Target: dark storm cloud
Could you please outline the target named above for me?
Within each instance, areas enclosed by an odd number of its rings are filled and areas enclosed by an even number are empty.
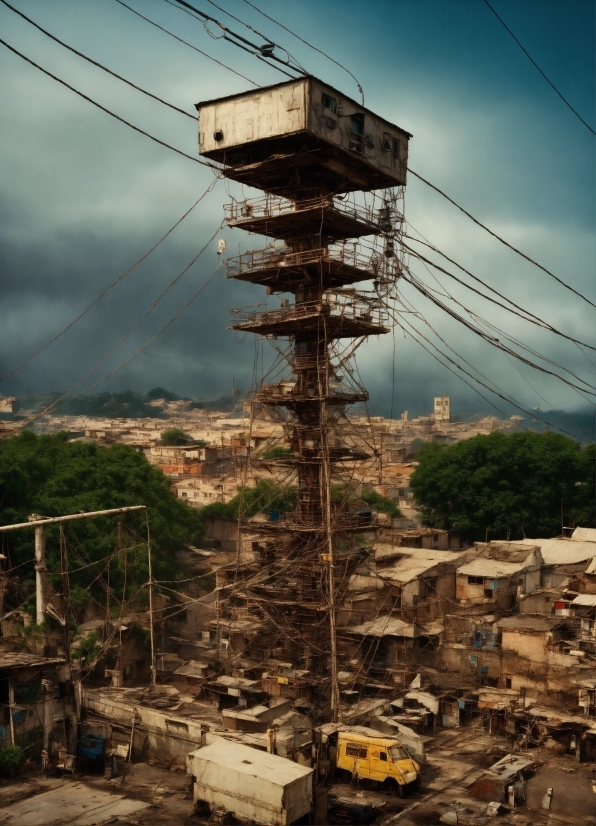
[[[306,2],[299,5],[271,1],[263,7],[344,62],[363,81],[369,106],[412,132],[410,165],[437,184],[509,240],[581,290],[593,293],[594,205],[592,136],[565,108],[481,4],[466,0],[455,3],[421,0],[400,3]],[[149,142],[4,51],[0,53],[4,90],[0,121],[3,136],[0,175],[1,316],[0,373],[4,374],[45,343],[147,250],[212,182],[212,172]],[[162,34],[114,3],[28,0],[18,7],[65,41],[191,113],[195,101],[246,89],[248,84]],[[136,322],[217,228],[228,196],[244,197],[239,186],[221,183],[133,275],[64,337],[0,387],[2,393],[66,389],[87,373]],[[254,342],[227,329],[229,307],[263,301],[263,290],[224,279],[223,271],[149,349],[97,388],[146,390],[160,384],[182,395],[209,397],[248,387],[253,373]],[[569,334],[593,340],[593,310],[491,239],[414,178],[410,178],[405,211],[413,226],[462,264]],[[499,8],[531,52],[586,117],[593,120],[593,7],[584,3],[528,3],[502,2]],[[109,78],[48,41],[3,7],[0,20],[7,41],[125,118],[195,157],[196,125]],[[359,352],[361,372],[376,412],[388,414],[393,386],[394,411],[429,412],[432,396],[446,390],[462,408],[491,410],[488,405],[398,330],[394,358],[392,337],[369,341]],[[405,285],[404,294],[453,348],[527,405],[577,410],[586,403],[577,393],[489,349]],[[181,307],[217,267],[214,244],[124,345],[76,391],[92,384],[140,349]],[[594,368],[574,346],[537,332],[441,278],[441,286],[482,316],[589,379]],[[157,0],[149,0],[140,10],[261,83],[275,82],[281,77],[222,41],[215,43],[199,24]],[[240,2],[231,2],[229,9],[289,47],[313,71],[356,97],[349,76],[278,31]],[[238,232],[221,231],[230,255],[263,244]],[[433,286],[437,285],[419,263],[411,268]]]

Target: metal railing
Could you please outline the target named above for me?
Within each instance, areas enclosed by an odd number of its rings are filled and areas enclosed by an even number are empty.
[[[249,251],[226,261],[226,277],[235,278],[255,271],[290,269],[311,265],[334,264],[365,272],[371,280],[383,273],[385,261],[381,253],[372,253],[354,242],[349,244],[339,244],[326,248],[321,248],[299,251],[293,251],[284,246],[273,247]]]
[[[283,382],[278,384],[262,385],[257,394],[257,400],[264,403],[277,403],[286,401],[315,400],[320,398],[316,390],[303,390],[297,389],[295,383]],[[355,389],[348,386],[332,383],[324,397],[347,401],[366,401],[368,397],[368,392]]]
[[[345,321],[361,322],[374,327],[386,327],[388,323],[388,311],[378,303],[376,299],[370,299],[353,291],[347,291],[328,293],[323,296],[322,301],[315,301],[293,304],[274,310],[259,310],[253,307],[238,308],[231,310],[230,317],[232,327],[285,323],[307,319],[318,316],[334,320],[341,319]]]
[[[224,206],[226,222],[231,225],[239,225],[256,220],[266,220],[313,210],[318,208],[322,210],[329,209],[370,226],[370,234],[379,232],[379,223],[378,216],[373,209],[328,197],[317,198],[296,202],[269,195],[260,198],[241,201],[234,201]]]

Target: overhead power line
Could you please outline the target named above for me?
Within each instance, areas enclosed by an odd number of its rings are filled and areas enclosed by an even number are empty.
[[[428,353],[457,377],[477,393],[496,410],[506,417],[506,414],[489,400],[475,387],[468,382],[461,374],[468,376],[472,381],[504,401],[508,402],[521,412],[555,430],[576,440],[583,442],[587,441],[561,428],[542,418],[534,411],[530,411],[514,399],[506,394],[499,388],[495,389],[478,378],[466,369],[457,361],[445,353],[418,329],[404,318],[400,312],[396,311],[401,320],[396,322],[404,332],[409,334]],[[442,338],[423,315],[410,302],[406,302],[410,308],[409,312],[413,311],[432,331],[455,356],[474,370],[478,372],[470,363],[459,354]],[[422,342],[413,335],[411,331],[404,328],[403,323],[409,326],[450,364],[445,363],[434,354],[427,349]],[[448,365],[451,364],[458,372]],[[484,378],[487,379],[483,374],[479,373]],[[401,298],[405,300],[402,294]]]
[[[70,90],[96,107],[122,123],[137,132],[146,136],[156,143],[170,150],[199,164],[213,169],[219,172],[219,167],[209,162],[203,161],[184,152],[170,145],[138,127],[132,124],[86,95],[39,65],[6,42],[0,38],[0,43],[25,61]]]
[[[212,0],[207,0],[208,3],[224,13],[247,28],[258,36],[262,38],[265,42],[273,44],[277,48],[285,52],[298,68],[301,72],[307,73],[305,69],[287,49],[274,41],[257,30],[253,27],[236,16],[229,11],[227,11]]]
[[[539,317],[528,311],[488,285],[434,246],[411,236],[404,237],[428,247],[449,261],[476,281],[512,306],[508,306],[475,288],[445,269],[424,256],[402,241],[402,246],[415,257],[456,281],[467,289],[479,295],[487,300],[530,323],[542,328],[578,345],[586,347],[596,351],[596,347],[574,338],[560,331]]]
[[[222,62],[183,39],[139,12],[121,0],[116,0],[116,2],[153,26],[167,34],[176,40],[204,56],[215,63],[247,81],[255,86],[259,86],[259,84]]]
[[[354,74],[342,64],[320,49],[311,44],[286,26],[264,12],[248,0],[244,0],[245,3],[254,9],[260,14],[290,34],[311,49],[322,55],[347,73],[355,82],[362,98],[362,104],[364,104],[364,94],[362,86]]]
[[[581,116],[552,82],[528,52],[512,31],[488,1],[484,0],[486,5],[499,21],[534,66],[546,81],[565,104],[576,116],[592,134],[596,135],[595,131]]]
[[[11,5],[5,0],[0,0],[5,6],[21,17],[45,35],[57,43],[78,56],[140,92],[187,117],[196,120],[195,116],[166,101],[150,92],[140,87],[96,61],[70,46],[55,36],[18,10]]]
[[[595,396],[594,388],[570,370],[562,367],[586,387],[580,387],[556,373],[540,366],[529,360],[504,344],[497,338],[489,335],[485,332],[472,324],[439,299],[418,279],[411,273],[409,278],[403,273],[402,278],[433,303],[442,309],[460,323],[479,336],[488,343],[535,369],[557,378],[561,381],[582,393]],[[545,357],[540,357],[553,365],[555,363]]]
[[[551,277],[562,286],[573,293],[592,306],[596,308],[596,304],[543,266],[515,247],[498,235],[488,227],[482,223],[439,188],[408,167],[408,171],[447,200],[479,226],[500,242]]]
[[[192,211],[213,188],[217,182],[216,178],[195,202],[157,242],[146,252],[123,274],[114,281],[98,296],[75,318],[65,327],[36,352],[4,376],[0,378],[0,383],[3,382],[28,364],[60,338],[129,276],[173,231]]]
[[[221,229],[221,224],[210,238],[194,257],[168,285],[147,311],[142,315],[128,331],[95,366],[73,385],[38,413],[23,422],[19,430],[28,426],[38,419],[45,415],[65,401],[67,396],[90,376],[119,348],[151,313],[169,292],[180,280],[196,262]],[[213,274],[170,321],[142,347],[118,367],[112,370],[97,381],[83,390],[72,398],[76,398],[106,380],[120,370],[154,341],[196,298],[212,279],[219,269],[219,265]]]
[[[277,45],[267,41],[261,46],[256,44],[233,31],[218,20],[183,0],[164,0],[171,5],[179,5],[181,11],[188,10],[199,16],[203,23],[211,22],[218,26],[224,33],[221,38],[246,51],[248,51],[255,56],[271,66],[268,60],[272,60],[302,74],[307,74],[304,70],[291,65],[288,60],[284,60],[273,54],[273,48]],[[287,75],[289,74],[278,66],[273,66],[279,71]],[[252,49],[257,51],[250,51]],[[294,76],[288,75],[293,78]]]

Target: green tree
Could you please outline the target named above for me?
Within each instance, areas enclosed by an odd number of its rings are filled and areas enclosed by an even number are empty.
[[[288,456],[292,455],[293,451],[288,447],[281,445],[277,445],[267,450],[262,454],[260,458],[267,460],[271,460]]]
[[[245,520],[260,512],[269,513],[274,510],[285,512],[292,511],[296,505],[296,489],[294,485],[284,489],[269,480],[260,480],[255,487],[240,489],[236,496],[227,503],[216,502],[202,508],[200,512],[201,518],[216,516],[223,518],[238,520],[240,512]]]
[[[160,386],[152,389],[147,393],[147,398],[150,400],[160,400],[162,399],[166,401],[178,401],[182,398],[176,394],[169,391]]]
[[[161,441],[163,445],[172,446],[180,446],[187,445],[193,442],[192,438],[187,435],[181,429],[175,428],[171,428],[161,433]]]
[[[0,524],[12,524],[26,521],[29,513],[56,516],[83,511],[93,511],[142,504],[148,507],[154,577],[158,579],[173,579],[175,572],[174,554],[183,544],[199,542],[202,534],[199,512],[176,498],[170,489],[170,480],[157,468],[149,464],[144,455],[123,444],[117,444],[109,448],[82,441],[69,442],[67,433],[39,436],[24,430],[20,435],[0,442]],[[65,524],[73,603],[84,604],[85,597],[95,596],[105,605],[105,595],[106,559],[116,550],[118,541],[118,519],[110,516]],[[110,563],[110,585],[118,593],[122,593],[125,575],[127,596],[139,589],[147,580],[146,516],[144,510],[122,516],[121,543],[131,549],[114,557]],[[20,530],[5,535],[3,551],[9,555],[11,567],[20,566],[21,584],[26,594],[34,594],[33,545],[32,531]],[[61,591],[59,526],[50,526],[46,529],[48,566],[51,581]]]
[[[410,483],[424,523],[432,527],[454,529],[468,535],[469,540],[500,539],[529,537],[544,538],[560,535],[562,511],[566,523],[580,524],[587,527],[594,525],[594,445],[582,449],[573,439],[553,433],[524,432],[507,435],[500,433],[479,436],[448,446],[432,443],[423,446],[418,457],[419,464],[412,476]]]

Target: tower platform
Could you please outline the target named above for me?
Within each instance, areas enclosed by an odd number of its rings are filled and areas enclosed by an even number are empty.
[[[267,196],[263,198],[239,202],[235,201],[225,206],[227,226],[240,228],[252,233],[285,240],[310,236],[317,236],[326,241],[360,237],[381,232],[379,217],[371,210],[330,197],[316,198],[303,201],[295,201]]]
[[[303,335],[314,335],[328,340],[342,338],[357,338],[362,336],[379,335],[389,331],[387,310],[380,307],[372,307],[366,302],[335,303],[329,300],[310,302],[292,305],[287,308],[263,311],[252,308],[239,308],[231,311],[231,328],[236,330],[280,337]]]
[[[375,279],[382,270],[383,260],[380,254],[366,254],[353,246],[341,246],[337,248],[324,248],[312,249],[295,252],[283,247],[275,247],[246,252],[240,256],[226,260],[226,273],[227,277],[269,287],[272,292],[291,292],[309,282],[305,270],[310,277],[310,283],[320,284],[324,289],[328,289]]]

